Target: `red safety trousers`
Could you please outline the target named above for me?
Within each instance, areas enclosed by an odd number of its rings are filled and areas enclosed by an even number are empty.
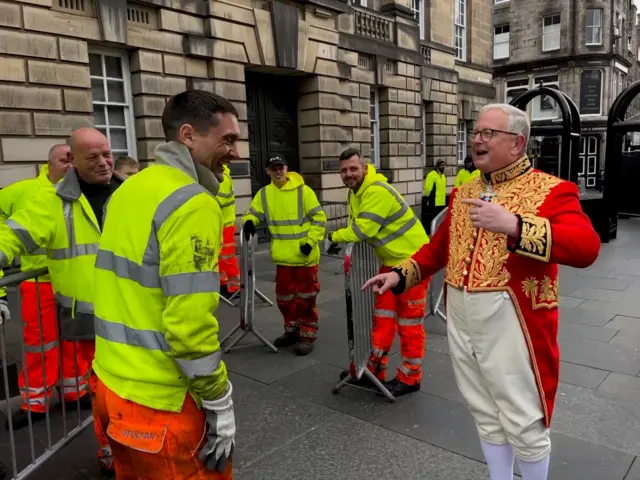
[[[318,327],[318,314],[316,306],[316,298],[320,288],[318,277],[318,265],[306,267],[298,266],[287,266],[277,265],[276,274],[276,297],[278,306],[284,318],[285,332],[299,332],[301,343],[312,343],[316,340]]]
[[[117,480],[232,480],[232,461],[228,462],[224,472],[208,471],[198,457],[207,440],[206,434],[207,428],[205,413],[200,409],[191,395],[187,393],[181,412],[170,412],[153,409],[121,398],[98,379],[96,398],[96,421],[107,434],[112,448]]]
[[[62,349],[59,353],[58,330],[56,315],[56,307],[53,290],[50,282],[39,282],[37,288],[35,282],[26,281],[20,285],[25,355],[26,363],[19,376],[19,386],[23,400],[22,409],[26,411],[29,403],[31,411],[41,413],[46,412],[46,403],[51,403],[55,389],[60,377],[60,353],[62,360],[63,390],[62,395],[64,402],[72,402],[87,394],[87,375],[93,358],[86,358],[81,349],[74,349],[74,341],[62,341]],[[38,318],[38,293],[40,298],[40,322]],[[44,362],[42,353],[44,350]]]
[[[220,282],[221,286],[226,286],[229,293],[237,292],[240,288],[240,272],[236,255],[235,254],[235,225],[223,227],[223,242],[219,258],[219,264]]]
[[[369,370],[381,381],[385,381],[388,364],[388,354],[394,341],[396,329],[399,333],[402,362],[398,369],[396,377],[399,381],[409,385],[415,385],[421,382],[423,360],[425,348],[426,334],[424,328],[424,319],[426,315],[426,296],[430,276],[420,283],[401,295],[396,296],[390,291],[375,296],[372,338],[372,351],[368,366]],[[391,268],[382,266],[380,273],[390,272]]]

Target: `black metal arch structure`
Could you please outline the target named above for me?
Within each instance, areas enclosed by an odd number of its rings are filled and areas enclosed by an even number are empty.
[[[578,184],[579,166],[580,115],[577,107],[571,98],[561,91],[541,85],[523,93],[511,101],[510,104],[524,111],[529,103],[535,98],[544,95],[551,97],[559,107],[561,115],[560,122],[538,123],[531,125],[531,136],[559,136],[562,140],[562,145],[559,162],[558,176],[563,179],[571,181]]]
[[[623,188],[625,173],[623,166],[623,147],[625,135],[631,132],[640,132],[640,120],[623,120],[630,105],[640,93],[640,81],[636,81],[620,93],[609,110],[606,135],[606,152],[604,170],[605,170],[602,206],[606,222],[606,237],[601,240],[606,243],[610,239],[615,239],[617,234],[618,216],[623,206],[622,201],[625,188]]]

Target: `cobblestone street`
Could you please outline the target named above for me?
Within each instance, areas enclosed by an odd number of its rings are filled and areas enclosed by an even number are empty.
[[[238,429],[235,462],[237,480],[298,480],[302,479],[335,480],[385,479],[426,480],[472,480],[488,478],[472,420],[455,384],[442,321],[432,317],[427,320],[428,342],[421,393],[400,398],[395,405],[372,393],[347,387],[337,395],[330,393],[342,368],[348,365],[343,284],[342,274],[334,275],[340,262],[324,259],[321,265],[320,334],[316,350],[309,357],[297,358],[291,350],[273,354],[251,337],[245,340],[253,345],[232,351],[224,357],[232,376]],[[618,239],[604,246],[597,264],[583,272],[564,268],[561,273],[561,379],[552,429],[553,446],[551,480],[640,480],[640,424],[640,300],[640,220],[622,221]],[[63,479],[97,478],[95,457],[96,443],[89,428],[30,478]],[[280,334],[281,322],[277,308],[258,304],[257,320],[263,333],[270,339]],[[273,299],[275,269],[266,255],[260,255],[259,288]],[[224,333],[237,323],[238,310],[222,306],[218,315]],[[4,432],[0,439],[3,462],[8,463],[8,438]],[[29,455],[28,436],[20,434],[20,455]],[[41,433],[34,444],[40,452],[47,438]],[[397,342],[390,368],[398,365]]]

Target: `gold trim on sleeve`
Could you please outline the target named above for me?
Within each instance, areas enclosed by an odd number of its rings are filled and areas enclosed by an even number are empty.
[[[411,288],[417,285],[421,282],[421,274],[419,266],[417,262],[414,259],[410,258],[403,261],[394,267],[402,272],[402,274],[405,278],[405,291],[407,291]]]
[[[519,254],[527,257],[545,262],[549,262],[551,255],[552,238],[550,222],[547,218],[536,216],[522,216],[521,231],[514,251]]]

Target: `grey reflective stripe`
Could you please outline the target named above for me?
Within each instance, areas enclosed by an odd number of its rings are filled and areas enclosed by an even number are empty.
[[[260,190],[261,197],[261,201],[264,214],[264,219],[268,225],[270,221],[267,203],[266,191],[266,187],[265,187]]]
[[[408,376],[415,375],[419,373],[420,373],[421,368],[414,369],[410,369],[408,368],[403,364],[402,363],[399,367],[399,371],[403,373]]]
[[[14,233],[25,247],[28,252],[32,252],[39,248],[39,246],[33,238],[30,233],[26,228],[19,224],[14,220],[10,218],[5,221],[5,223]]]
[[[264,222],[265,220],[265,215],[262,213],[257,212],[257,211],[252,208],[249,208],[247,212],[247,213],[252,215],[258,218],[260,222]]]
[[[382,229],[392,224],[401,218],[405,215],[409,208],[407,204],[402,204],[401,208],[395,213],[386,218],[380,216],[376,214],[369,212],[361,212],[357,217],[371,220],[381,225]]]
[[[310,293],[296,293],[297,297],[304,299],[307,299],[316,297],[318,294],[318,292],[314,292]]]
[[[402,356],[401,358],[403,363],[407,363],[413,365],[420,366],[424,363],[422,358],[411,358]]]
[[[166,352],[172,351],[166,341],[165,335],[161,332],[150,330],[135,329],[123,324],[111,322],[100,318],[96,316],[94,322],[96,335],[108,341],[125,345],[144,348],[150,350]]]
[[[380,309],[375,309],[374,312],[374,316],[385,317],[396,318],[397,313],[396,312],[392,310]]]
[[[407,304],[410,305],[421,305],[426,304],[426,299],[421,299],[423,300],[411,300],[407,301]]]
[[[261,189],[261,199],[264,212],[264,217],[268,226],[301,226],[310,219],[304,216],[303,193],[303,189],[304,185],[297,187],[297,203],[298,214],[296,219],[278,220],[272,220],[269,215],[267,202],[266,187]],[[307,233],[301,236],[293,237],[280,237],[272,233],[273,238],[285,240],[286,239],[306,238]],[[311,215],[311,211],[309,215]]]
[[[383,182],[375,182],[371,185],[374,186],[378,186],[383,188],[388,191],[391,195],[395,197],[395,198],[399,204],[406,205],[406,203],[404,200],[396,190],[388,184]]]
[[[24,345],[25,352],[30,353],[37,353],[46,352],[51,350],[56,347],[57,347],[58,343],[56,339],[43,345],[31,346],[33,345]]]
[[[295,294],[292,294],[288,295],[276,295],[276,300],[286,301],[290,301],[294,299],[295,298]]]
[[[55,298],[56,302],[61,306],[69,309],[73,309],[75,305],[75,312],[81,313],[92,314],[94,313],[94,308],[93,303],[89,302],[75,300],[71,297],[64,295],[60,293],[56,293]]]
[[[160,282],[163,292],[166,297],[191,294],[200,293],[210,293],[219,292],[220,288],[220,279],[219,272],[205,271],[195,272],[183,273],[160,277]]]
[[[412,326],[419,325],[423,324],[424,318],[425,317],[420,317],[418,318],[398,318],[398,325],[401,326]]]
[[[8,263],[8,259],[5,253],[1,251],[0,252],[0,267],[6,266]]]
[[[67,248],[51,249],[46,250],[48,258],[55,260],[62,260],[75,258],[81,256],[98,254],[99,243],[90,243],[88,244],[84,244],[74,245]]]
[[[218,192],[217,195],[217,197],[226,198],[231,198],[233,197],[233,193],[226,193]]]
[[[320,226],[322,227],[326,225],[326,221],[323,221],[311,220],[311,225],[315,225]]]
[[[366,234],[364,234],[360,228],[357,224],[358,223],[353,222],[352,225],[352,229],[357,238],[361,240],[361,241],[365,241],[369,239],[368,238]]]
[[[217,351],[198,359],[191,360],[177,359],[176,360],[183,374],[188,378],[192,379],[198,377],[206,377],[211,375],[219,368],[222,356],[220,351]]]
[[[39,248],[29,253],[34,256],[39,255],[46,255],[47,253],[47,249],[45,248]]]
[[[304,217],[303,222],[311,221],[313,216],[317,213],[319,213],[322,209],[320,205],[318,205],[308,212],[306,216]]]
[[[151,288],[160,288],[159,269],[158,265],[138,265],[133,261],[117,255],[110,251],[104,250],[99,250],[96,259],[96,267],[101,269],[110,271],[120,278],[125,278],[133,281],[144,287]]]
[[[299,233],[291,234],[281,234],[271,233],[271,237],[274,239],[285,240],[290,240],[306,238],[308,235],[308,231],[304,231]]]
[[[412,218],[399,229],[395,232],[390,234],[381,240],[376,240],[370,242],[374,248],[379,248],[400,237],[410,230],[417,222],[417,217],[413,216]]]
[[[221,208],[224,208],[235,205],[234,204],[234,201],[230,201],[226,202],[218,202]]]

